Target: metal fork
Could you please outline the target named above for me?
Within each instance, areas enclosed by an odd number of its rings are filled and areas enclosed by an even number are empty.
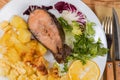
[[[112,38],[113,31],[111,30],[113,29],[112,22],[112,18],[110,17],[104,17],[102,23],[103,29],[104,29],[107,41],[107,44],[109,51],[108,50],[107,60],[110,61],[112,60],[111,56],[111,52],[110,49],[111,51]]]
[[[106,69],[105,67],[106,79],[104,80],[114,80],[114,75],[113,64],[113,60],[111,56],[112,51],[111,53],[112,40],[112,36],[113,32],[112,29],[113,31],[112,18],[110,17],[104,17],[102,21],[103,29],[104,29],[107,41],[107,45],[109,50],[108,53],[107,58]]]

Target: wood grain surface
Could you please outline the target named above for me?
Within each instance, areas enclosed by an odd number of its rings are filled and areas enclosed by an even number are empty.
[[[86,4],[93,10],[100,20],[101,20],[103,16],[112,16],[112,8],[115,8],[116,12],[117,11],[119,19],[120,17],[120,0],[84,0],[82,1]]]
[[[113,62],[107,62],[106,65],[106,70],[105,68],[106,72],[105,70],[106,78],[105,80],[114,80],[114,71],[112,70],[114,70],[113,66]]]
[[[9,2],[9,0],[0,0],[0,8],[2,8],[5,4]]]
[[[111,10],[113,6],[115,9],[116,9],[118,14],[119,14],[119,19],[120,17],[120,0],[81,0],[86,4],[93,10],[100,20],[101,20],[101,17],[104,16],[111,16],[112,14],[112,10]],[[9,0],[0,0],[0,8],[2,8],[5,4],[9,2]],[[103,76],[102,79],[100,80],[103,80]],[[117,64],[117,63],[116,62],[116,64]]]

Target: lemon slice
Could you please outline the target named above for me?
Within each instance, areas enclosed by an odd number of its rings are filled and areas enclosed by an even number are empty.
[[[100,70],[98,66],[95,62],[91,61],[87,61],[87,63],[85,65],[81,64],[83,63],[78,60],[77,60],[73,62],[70,67],[68,73],[70,80],[98,80],[98,79],[100,75]]]

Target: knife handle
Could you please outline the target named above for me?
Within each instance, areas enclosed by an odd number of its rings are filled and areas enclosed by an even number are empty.
[[[116,80],[120,80],[120,61],[115,61],[115,76]]]
[[[106,65],[106,80],[114,80],[114,75],[113,66],[113,62],[107,62]]]

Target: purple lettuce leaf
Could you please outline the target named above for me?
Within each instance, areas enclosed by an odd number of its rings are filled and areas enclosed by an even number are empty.
[[[30,15],[30,13],[37,9],[47,9],[45,10],[53,9],[53,6],[44,6],[44,5],[40,7],[40,6],[35,5],[31,5],[28,7],[29,8],[25,10],[23,14],[24,15]]]
[[[77,14],[78,17],[79,15],[79,19],[76,21],[84,25],[86,24],[86,17],[82,12],[78,11]]]
[[[57,11],[62,14],[62,12],[66,10],[70,12],[71,13],[75,13],[77,15],[74,17],[79,17],[76,21],[80,23],[81,25],[85,25],[86,21],[86,17],[82,12],[78,11],[76,7],[73,5],[69,3],[62,1],[58,2],[57,2],[54,6]]]
[[[65,10],[72,11],[73,12],[77,10],[75,6],[71,4],[66,3],[66,2],[61,1],[59,2],[54,5],[55,9],[56,9],[60,12],[58,13],[62,13],[64,9]]]

